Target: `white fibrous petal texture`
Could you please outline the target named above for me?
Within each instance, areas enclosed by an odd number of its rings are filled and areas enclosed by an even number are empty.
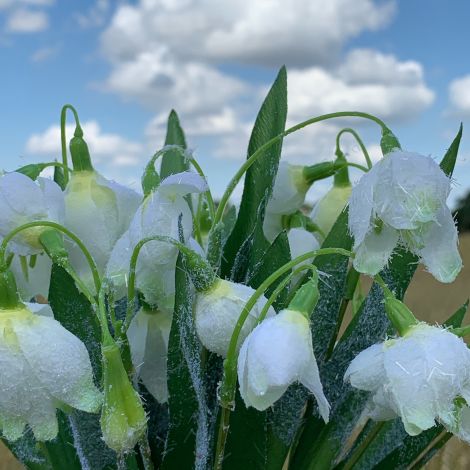
[[[4,237],[14,229],[29,222],[42,221],[63,222],[64,204],[63,197],[60,187],[52,181],[39,177],[37,182],[20,173],[13,172],[0,176],[0,235]],[[9,243],[9,247],[15,254],[22,255],[36,254],[44,251],[39,241],[39,235],[48,228],[42,227],[34,227],[21,232]]]
[[[291,383],[300,381],[314,393],[319,403],[322,416],[327,420],[329,406],[322,389],[315,358],[313,354],[312,341],[308,320],[298,312],[288,310],[284,310],[277,315],[267,319],[257,326],[244,342],[238,359],[238,372],[241,395],[247,406],[252,406],[259,410],[264,410],[273,405],[283,394]]]
[[[194,310],[196,331],[202,343],[207,349],[224,357],[226,356],[232,333],[245,305],[255,291],[251,287],[224,280],[219,280],[209,291],[197,293]],[[255,304],[243,325],[237,344],[239,348],[244,340],[255,326],[262,309],[266,302],[266,298],[262,297]],[[270,306],[267,317],[275,315],[274,309]]]
[[[351,363],[346,373],[345,377],[354,387],[372,392],[371,401],[368,405],[368,411],[371,418],[379,420],[400,416],[408,434],[416,435],[433,426],[438,421],[449,424],[455,415],[455,400],[460,397],[469,396],[470,386],[470,352],[463,340],[445,329],[421,323],[409,329],[405,336],[372,346],[358,355]]]

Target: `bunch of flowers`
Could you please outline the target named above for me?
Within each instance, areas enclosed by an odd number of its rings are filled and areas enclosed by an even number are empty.
[[[0,425],[3,440],[27,468],[229,469],[233,468],[316,469],[422,465],[453,434],[470,443],[470,351],[462,339],[470,330],[461,326],[466,306],[454,314],[445,325],[429,325],[417,319],[401,300],[419,262],[440,282],[452,282],[462,267],[455,224],[446,204],[462,130],[439,165],[433,158],[402,150],[399,141],[380,119],[363,112],[340,112],[312,118],[286,130],[286,71],[282,69],[260,110],[249,145],[248,157],[217,204],[200,165],[188,150],[176,113],[170,113],[166,145],[151,158],[142,175],[142,194],[105,178],[94,167],[75,109],[67,104],[62,111],[62,161],[28,165],[0,176]],[[383,158],[373,166],[358,133],[348,128],[338,134],[334,159],[309,166],[293,166],[281,160],[282,138],[310,124],[340,117],[368,119],[380,126]],[[360,274],[374,278],[373,288],[357,308],[343,335],[339,333],[349,301],[357,298]],[[367,166],[350,163],[340,147],[340,136],[349,131],[362,147]],[[317,181],[333,176],[332,188],[315,205],[310,216],[303,211],[306,194]],[[65,129],[66,110],[73,111],[77,127],[70,143],[71,168],[68,163]],[[229,197],[243,176],[246,184],[238,211],[228,205]],[[351,165],[364,173],[354,187],[348,177]],[[40,177],[41,171],[54,166],[54,179]]]

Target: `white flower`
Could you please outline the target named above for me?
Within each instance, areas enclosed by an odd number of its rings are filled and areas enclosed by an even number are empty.
[[[345,380],[349,381],[353,387],[371,392],[372,396],[367,411],[368,415],[376,420],[389,419],[400,416],[408,434],[415,435],[435,425],[436,420],[449,424],[455,421],[455,400],[460,397],[470,403],[470,351],[462,339],[445,329],[421,323],[410,328],[404,336],[396,339],[391,339],[380,344],[376,344],[363,351],[352,361],[345,374]]]
[[[218,279],[209,290],[197,293],[194,308],[195,328],[201,342],[207,349],[220,355],[226,357],[232,333],[245,305],[255,291],[251,287],[225,280]],[[237,344],[238,349],[246,337],[255,326],[262,309],[266,302],[266,298],[261,296],[251,310],[241,330]],[[267,318],[275,315],[275,310],[271,306],[267,313]]]
[[[52,264],[51,259],[45,254],[36,255],[33,266],[31,263],[31,257],[24,257],[15,255],[11,263],[10,268],[15,277],[19,294],[23,300],[28,301],[37,296],[41,296],[43,300],[48,298]]]
[[[42,441],[52,439],[57,435],[58,429],[56,414],[56,408],[64,404],[88,412],[97,412],[101,404],[101,395],[94,385],[90,360],[84,344],[52,318],[52,311],[48,305],[34,304],[27,304],[22,308],[0,311],[0,422],[3,429],[3,435],[9,440],[13,441],[21,437],[26,423],[30,426],[37,440]]]
[[[291,256],[291,259],[294,259],[301,255],[305,254],[307,252],[316,250],[320,248],[320,244],[314,234],[302,228],[291,228],[288,233],[288,238]],[[302,278],[303,274],[299,273],[293,277],[292,281],[295,283]],[[297,269],[303,265],[311,263],[313,258],[304,261],[296,266]]]
[[[128,229],[117,242],[111,254],[107,269],[107,275],[113,282],[117,289],[118,296],[124,293],[123,289],[127,284],[127,275],[132,251],[139,241],[147,237],[156,236],[166,236],[179,240],[179,230],[178,225],[180,217],[184,239],[189,241],[193,228],[192,213],[184,197],[186,194],[204,192],[207,188],[207,182],[200,176],[190,171],[172,175],[162,181],[159,187],[149,195],[145,199],[138,209]],[[153,305],[158,305],[159,309],[172,312],[174,300],[174,273],[178,250],[174,245],[164,241],[151,241],[144,245],[138,258],[136,274],[136,285],[144,295],[147,302]]]
[[[92,255],[100,272],[103,273],[114,245],[119,238],[127,229],[134,215],[141,200],[141,196],[134,191],[113,181],[107,180],[95,171],[80,171],[73,172],[65,191],[65,226],[81,239]],[[82,252],[73,242],[68,248],[72,265],[90,289],[93,289],[92,276],[87,262]]]
[[[17,171],[0,175],[0,235],[4,237],[14,229],[24,224],[35,221],[45,221],[62,222],[64,214],[64,204],[62,191],[56,183],[46,178],[39,178],[35,181]],[[11,251],[20,255],[38,254],[44,251],[39,241],[39,237],[42,232],[49,229],[45,227],[34,227],[19,233],[8,246]]]
[[[165,403],[168,399],[167,378],[167,358],[168,344],[172,320],[172,315],[161,311],[151,311],[141,308],[131,321],[127,334],[131,351],[132,359],[136,372],[149,392],[161,403]]]
[[[353,266],[360,272],[373,275],[379,272],[387,263],[397,245],[401,244],[417,255],[429,271],[441,282],[452,282],[461,269],[462,263],[457,246],[458,242],[457,231],[450,211],[445,202],[450,190],[450,180],[433,160],[429,157],[397,150],[387,155],[362,177],[358,184],[353,188],[349,206],[349,227],[354,239],[354,248],[356,255]]]
[[[238,376],[240,387],[240,393],[247,407],[251,406],[261,411],[273,405],[284,393],[292,383],[299,381],[313,393],[317,401],[321,415],[327,423],[329,415],[329,404],[324,394],[315,357],[313,352],[312,339],[309,322],[303,315],[296,311],[285,309],[277,315],[264,321],[253,330],[243,343],[238,360]]]
[[[292,214],[302,207],[307,192],[310,186],[305,179],[303,172],[304,167],[299,165],[292,165],[286,162],[280,162],[274,185],[272,194],[266,207],[266,211],[263,228],[266,238],[272,242],[275,238],[282,230],[282,215]]]
[[[311,219],[320,229],[326,237],[346,205],[351,194],[352,188],[349,184],[344,186],[333,186],[315,205],[310,215]]]

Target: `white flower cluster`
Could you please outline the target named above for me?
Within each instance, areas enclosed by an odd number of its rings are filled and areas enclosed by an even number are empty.
[[[32,179],[18,172],[0,175],[0,236],[7,237],[21,225],[38,222],[16,234],[8,244],[8,267],[2,266],[3,272],[13,272],[21,300],[12,304],[7,287],[0,297],[7,307],[0,305],[0,425],[6,438],[15,441],[29,424],[38,440],[53,439],[57,434],[56,408],[63,404],[89,412],[98,412],[103,402],[102,423],[106,443],[119,452],[131,449],[142,436],[146,418],[139,395],[124,369],[119,349],[103,327],[104,392],[95,387],[90,359],[84,344],[54,319],[50,307],[36,302],[47,302],[51,266],[42,236],[55,225],[40,225],[44,220],[73,233],[87,248],[96,265],[100,280],[107,280],[116,301],[127,296],[131,261],[135,263],[135,286],[140,296],[140,307],[123,326],[135,372],[134,385],[140,380],[160,403],[168,401],[167,374],[167,355],[175,301],[175,270],[179,252],[212,270],[206,259],[207,248],[195,242],[195,213],[187,196],[199,195],[209,190],[205,178],[188,170],[165,178],[144,198],[135,191],[106,179],[93,170],[73,171],[64,191],[49,178]],[[349,229],[354,238],[355,270],[373,276],[383,269],[399,244],[413,252],[439,281],[451,282],[461,269],[457,231],[446,203],[451,181],[431,158],[397,150],[383,157],[351,190],[351,185],[335,186],[314,207],[310,221],[319,229],[314,233],[306,227],[283,225],[285,219],[301,210],[309,185],[300,166],[281,164],[263,224],[266,237],[271,241],[286,227],[293,258],[318,249],[349,200]],[[274,404],[294,381],[302,383],[315,397],[321,417],[328,422],[330,406],[322,386],[319,369],[314,355],[309,317],[313,303],[303,309],[291,303],[277,314],[264,295],[259,295],[248,312],[247,305],[256,291],[252,287],[215,276],[212,284],[195,292],[193,310],[195,332],[206,349],[229,360],[235,352],[240,393],[247,407],[265,410]],[[468,441],[470,437],[470,353],[464,342],[449,330],[420,323],[409,328],[405,335],[374,345],[359,354],[348,367],[345,378],[353,387],[371,392],[366,414],[377,421],[401,417],[407,432],[413,436],[439,423]],[[84,283],[77,286],[98,299],[94,277],[81,246],[65,236],[65,247],[72,272]],[[134,409],[124,417],[112,412],[122,402],[125,409]],[[135,246],[147,239],[135,261]],[[131,307],[135,299],[126,299]]]

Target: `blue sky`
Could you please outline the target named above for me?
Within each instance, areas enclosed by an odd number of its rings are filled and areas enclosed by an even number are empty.
[[[141,169],[149,157],[163,142],[165,117],[173,106],[179,113],[191,147],[206,172],[214,192],[220,196],[225,184],[244,158],[250,127],[263,98],[280,65],[287,63],[289,86],[289,124],[318,114],[349,109],[372,111],[391,125],[407,149],[441,158],[463,120],[464,137],[452,201],[470,187],[469,141],[466,130],[470,133],[470,63],[468,57],[470,4],[462,0],[447,2],[435,0],[396,1],[348,0],[235,1],[195,0],[145,0],[130,2],[51,0],[0,0],[1,130],[0,166],[9,171],[28,161],[44,161],[59,157],[58,123],[61,106],[68,101],[77,107],[97,168],[108,176],[138,188]],[[335,135],[341,123],[329,123],[290,138],[285,143],[285,158],[305,165],[333,157]],[[377,128],[355,121],[351,122],[363,136],[377,159]],[[362,160],[357,148],[345,138],[345,147],[354,161]],[[324,183],[313,188],[309,199],[316,199],[328,186]]]

